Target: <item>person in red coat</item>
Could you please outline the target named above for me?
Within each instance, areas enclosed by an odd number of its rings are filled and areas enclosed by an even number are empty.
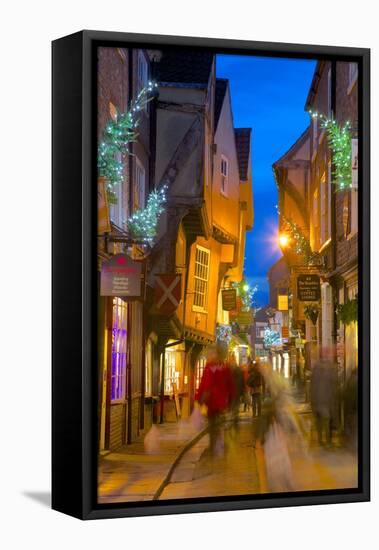
[[[207,361],[196,397],[199,403],[207,406],[207,410],[210,444],[210,452],[212,456],[217,455],[219,446],[221,446],[222,438],[221,428],[224,414],[231,406],[235,397],[234,384],[231,369],[225,360],[226,350],[222,345],[213,345],[208,348],[207,357]]]

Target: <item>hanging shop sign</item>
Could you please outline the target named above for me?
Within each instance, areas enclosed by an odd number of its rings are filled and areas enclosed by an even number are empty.
[[[171,315],[176,311],[181,299],[181,274],[173,273],[161,274],[155,276],[155,304],[160,313],[164,315]]]
[[[231,311],[236,309],[237,305],[236,300],[236,289],[226,289],[222,290],[222,306],[223,310],[227,311]]]
[[[278,294],[278,310],[281,311],[288,311],[288,296],[287,294],[285,295]]]
[[[300,301],[312,301],[314,302],[320,300],[321,293],[320,284],[320,276],[313,274],[308,275],[304,274],[298,276],[297,281],[297,296]]]
[[[284,339],[288,339],[289,337],[289,327],[287,326],[282,326],[281,333],[282,331],[282,338]]]
[[[128,256],[124,254],[117,254],[107,261],[103,262],[101,274],[100,296],[112,296],[136,298],[141,297],[142,263],[134,261]]]
[[[236,321],[240,326],[249,326],[251,325],[253,321],[252,312],[251,310],[247,311],[240,311],[237,316]]]

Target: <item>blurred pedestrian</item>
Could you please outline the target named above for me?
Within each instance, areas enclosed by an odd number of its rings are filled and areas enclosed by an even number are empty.
[[[333,351],[329,348],[324,348],[321,354],[321,358],[312,366],[311,381],[311,406],[315,419],[319,445],[324,445],[331,446],[332,442],[332,436],[333,422],[336,417],[338,390],[338,383],[337,366],[333,360]]]
[[[233,399],[231,405],[232,419],[233,427],[237,429],[239,422],[239,414],[241,399],[244,393],[244,378],[242,368],[238,364],[234,353],[229,355],[228,362],[229,368],[230,366],[233,382]]]
[[[347,443],[351,450],[356,450],[357,446],[358,424],[358,369],[354,368],[351,372],[347,380],[344,392],[344,409],[345,431]]]
[[[249,371],[251,367],[252,361],[250,357],[249,358],[247,364],[245,364],[241,367],[242,371],[243,379],[243,394],[242,398],[243,404],[243,412],[247,412],[249,410],[251,402],[251,391],[247,384],[247,380],[249,375]]]
[[[286,381],[278,374],[273,373],[268,367],[264,372],[266,392],[263,402],[262,413],[258,420],[256,431],[256,439],[254,443],[257,457],[264,466],[265,474],[265,485],[264,490],[269,492],[292,491],[294,487],[294,481],[292,467],[288,445],[288,436],[293,430],[292,426],[293,420]]]
[[[197,394],[197,399],[200,405],[206,405],[207,409],[208,424],[210,443],[210,452],[212,457],[218,456],[223,453],[223,431],[222,427],[226,411],[230,409],[235,397],[235,391],[233,378],[231,370],[226,361],[226,350],[224,345],[211,345],[207,351],[207,360]]]
[[[262,397],[264,382],[263,376],[262,376],[260,364],[258,360],[254,360],[249,370],[247,381],[247,386],[251,389],[252,403],[253,417],[258,417],[261,415],[262,403]]]

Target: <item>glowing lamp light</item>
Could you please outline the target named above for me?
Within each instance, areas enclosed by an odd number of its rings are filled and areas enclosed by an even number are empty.
[[[249,285],[248,284],[244,284],[243,287],[243,289],[246,293],[249,289]]]
[[[279,243],[282,248],[286,248],[289,244],[289,239],[288,235],[284,234],[280,234],[282,235],[279,235]]]

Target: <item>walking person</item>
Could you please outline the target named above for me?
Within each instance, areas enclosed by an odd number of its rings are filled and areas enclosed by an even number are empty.
[[[332,442],[332,437],[333,421],[335,420],[337,407],[338,385],[337,365],[333,361],[332,357],[333,351],[328,348],[324,348],[321,353],[321,357],[312,368],[311,379],[311,406],[316,424],[319,445],[324,445],[331,446]]]
[[[231,370],[226,361],[226,350],[224,346],[220,345],[211,345],[207,351],[207,360],[197,394],[197,400],[200,405],[206,405],[207,411],[209,433],[210,445],[210,453],[212,458],[222,455],[224,443],[223,438],[223,422],[225,412],[230,409],[234,399],[235,393],[234,384]]]
[[[258,360],[254,360],[249,371],[247,382],[248,387],[251,389],[253,417],[260,417],[262,408],[262,396],[264,384],[264,380],[262,375],[261,370],[260,364]]]
[[[233,390],[234,388],[232,403],[231,402],[232,421],[232,425],[235,431],[238,430],[239,422],[239,415],[240,409],[241,399],[244,393],[244,377],[242,369],[238,364],[236,360],[235,354],[234,353],[229,356],[228,363],[230,368],[233,381]]]

